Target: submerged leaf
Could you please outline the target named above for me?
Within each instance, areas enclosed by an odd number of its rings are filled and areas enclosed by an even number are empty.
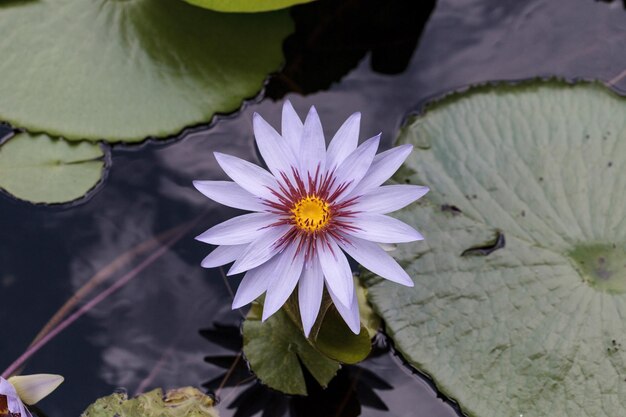
[[[456,399],[471,417],[527,416],[563,416],[604,417],[626,415],[626,393],[622,388],[626,374],[626,322],[626,222],[626,102],[597,84],[532,83],[483,87],[444,99],[410,122],[400,135],[399,143],[429,142],[429,146],[416,149],[406,162],[408,175],[396,176],[397,182],[424,183],[433,190],[429,201],[401,211],[396,217],[423,228],[425,241],[401,246],[394,254],[414,278],[415,288],[400,287],[368,274],[369,297],[401,354],[414,366],[431,375],[444,393]],[[483,256],[461,256],[464,251],[490,243],[499,230],[506,236],[506,245]],[[459,208],[454,213],[441,209],[448,204]]]
[[[192,387],[169,390],[164,396],[161,389],[154,390],[131,399],[125,394],[118,393],[99,399],[83,413],[81,417],[218,417],[217,411],[214,407],[213,399]]]
[[[79,198],[84,195],[100,181],[104,169],[103,152],[98,144],[85,142],[75,143],[69,143],[60,139],[53,139],[46,135],[31,135],[27,133],[19,133],[0,146],[0,187],[15,197],[35,203],[65,203]]]
[[[203,10],[178,0],[97,1],[50,0],[46,1],[12,1],[0,3],[0,25],[7,36],[0,36],[0,91],[0,119],[33,132],[42,132],[72,140],[140,141],[149,136],[161,137],[175,134],[187,126],[208,122],[217,113],[231,112],[239,108],[243,100],[252,97],[260,90],[267,75],[278,68],[283,60],[281,44],[293,27],[287,12],[266,13],[258,15],[226,14]]]
[[[226,12],[262,12],[276,10],[286,8],[298,4],[308,3],[315,0],[184,0],[189,3],[197,6],[217,11]]]

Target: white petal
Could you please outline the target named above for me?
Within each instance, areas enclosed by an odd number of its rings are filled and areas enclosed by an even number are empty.
[[[63,376],[48,374],[34,374],[36,375],[15,376],[8,379],[8,382],[12,385],[22,401],[26,404],[31,405],[35,404],[47,396],[57,388],[64,380]]]
[[[316,247],[318,257],[327,285],[344,305],[351,305],[354,291],[354,285],[352,273],[348,262],[344,254],[331,237],[323,240],[318,238]]]
[[[271,213],[249,213],[230,219],[212,227],[200,235],[196,237],[196,240],[215,245],[237,245],[251,242],[263,234],[271,224],[279,220],[276,215]]]
[[[282,179],[281,173],[284,173],[289,179],[293,178],[292,167],[298,163],[293,153],[291,148],[285,140],[280,136],[276,130],[265,121],[258,113],[254,113],[253,118],[253,127],[257,145],[263,159],[275,178]]]
[[[304,253],[296,254],[297,242],[294,242],[281,253],[276,256],[278,260],[273,270],[269,271],[269,275],[276,277],[270,283],[268,287],[264,304],[262,320],[264,321],[281,308],[292,293],[301,275],[304,262]]]
[[[348,184],[345,188],[339,195],[345,197],[341,198],[334,197],[341,201],[350,194],[351,190],[359,183],[367,172],[374,158],[379,145],[380,134],[369,139],[362,144],[343,161],[337,169],[335,173],[336,182],[333,191],[343,184]]]
[[[375,242],[386,243],[402,243],[423,240],[423,236],[410,226],[397,219],[381,214],[372,214],[362,213],[345,221],[358,229],[352,230],[347,229],[346,233],[359,238]]]
[[[272,226],[264,233],[254,241],[250,243],[241,256],[235,262],[227,274],[229,276],[249,270],[258,266],[264,263],[273,257],[280,249],[277,244],[278,240],[282,238],[289,230],[292,226],[284,225],[282,226]]]
[[[266,211],[268,208],[260,198],[250,193],[234,182],[230,181],[192,181],[195,188],[207,197],[216,202],[227,206],[244,210],[255,211]]]
[[[408,286],[413,288],[414,284],[408,275],[399,264],[376,243],[361,239],[349,237],[349,243],[338,241],[341,248],[345,251],[356,261],[364,267],[374,273],[388,280]]]
[[[261,265],[246,272],[238,288],[232,304],[232,309],[240,308],[250,303],[259,297],[266,291],[271,280],[272,276],[268,274],[268,271],[272,270],[277,262],[277,257],[275,257]]]
[[[212,268],[224,265],[233,262],[243,253],[248,244],[242,244],[240,245],[225,245],[219,246],[215,249],[207,256],[203,260],[200,265],[205,268]]]
[[[413,149],[413,145],[402,145],[376,155],[367,173],[360,182],[353,190],[350,194],[350,197],[357,195],[363,195],[384,183],[396,172],[406,159]]]
[[[384,214],[398,210],[406,206],[419,199],[429,191],[428,187],[413,185],[389,185],[376,188],[358,199],[351,210],[356,211],[370,212]]]
[[[277,190],[277,185],[276,181],[272,175],[262,168],[242,159],[233,156],[215,152],[214,155],[219,164],[227,175],[245,190],[257,196],[274,201],[277,200],[270,190]]]
[[[335,135],[328,146],[327,155],[326,169],[330,171],[339,165],[357,148],[360,126],[361,113],[358,112],[351,115],[340,128]]]
[[[323,274],[318,260],[315,259],[305,266],[299,281],[298,291],[299,307],[305,336],[308,337],[318,315],[323,294],[324,282]]]
[[[326,148],[323,130],[320,120],[315,108],[312,106],[308,114],[304,124],[302,140],[299,157],[301,170],[304,177],[305,183],[308,183],[307,179],[309,174],[313,179],[319,167],[319,174],[324,173],[326,156]]]
[[[282,114],[282,125],[281,129],[282,135],[285,140],[290,146],[295,155],[299,154],[303,131],[303,124],[289,100],[286,100],[283,105]]]
[[[361,329],[360,322],[360,318],[358,302],[358,298],[356,294],[356,289],[353,290],[352,302],[349,305],[349,307],[342,304],[334,292],[328,287],[327,288],[332,300],[339,313],[353,333],[359,334]]]

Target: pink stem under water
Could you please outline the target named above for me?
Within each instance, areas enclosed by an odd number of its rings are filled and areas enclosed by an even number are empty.
[[[1,376],[5,379],[9,377],[18,369],[33,355],[51,340],[85,314],[109,296],[124,286],[165,253],[176,242],[187,232],[189,228],[185,228],[179,233],[167,241],[151,255],[105,290],[100,293],[69,316],[60,323],[52,330],[31,346],[4,371]]]

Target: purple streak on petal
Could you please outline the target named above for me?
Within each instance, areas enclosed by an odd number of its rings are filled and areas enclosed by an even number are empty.
[[[248,271],[245,275],[238,288],[232,304],[232,309],[240,308],[248,304],[256,299],[267,290],[267,288],[273,277],[269,273],[277,262],[277,257],[275,257],[261,265]]]
[[[423,236],[413,228],[400,220],[381,214],[365,213],[361,213],[346,221],[355,229],[345,229],[346,233],[359,238],[375,242],[386,243],[402,243],[423,240]]]
[[[289,100],[286,100],[283,105],[282,114],[282,124],[281,131],[283,137],[290,146],[294,155],[299,155],[303,131],[303,124]]]
[[[324,284],[324,277],[318,260],[315,258],[305,266],[299,281],[298,291],[299,307],[305,336],[308,337],[318,315],[322,299]]]
[[[314,177],[319,166],[319,173],[324,173],[326,157],[326,146],[322,126],[318,115],[316,109],[312,106],[304,123],[303,136],[299,156],[301,171],[304,180],[308,183],[308,176]]]
[[[253,118],[253,127],[257,145],[263,159],[272,173],[277,178],[281,178],[281,173],[285,173],[288,178],[293,182],[292,165],[296,164],[296,158],[291,148],[284,138],[280,136],[276,130],[265,121],[258,113],[254,113]]]
[[[390,185],[377,187],[363,196],[358,198],[350,210],[356,211],[369,212],[383,214],[389,213],[400,209],[412,203],[420,198],[429,191],[428,187],[413,185]]]
[[[227,206],[244,210],[261,212],[267,211],[268,207],[263,202],[263,200],[247,191],[236,183],[231,181],[193,181],[194,187],[207,197],[216,202]]]
[[[397,262],[376,243],[353,237],[348,237],[348,243],[338,242],[342,249],[348,253],[352,258],[364,267],[374,273],[386,279],[406,286],[413,287],[414,283],[408,275]]]
[[[362,144],[353,152],[340,164],[335,173],[336,182],[335,189],[344,184],[348,184],[339,196],[335,196],[338,202],[342,201],[350,194],[352,190],[361,180],[367,172],[374,158],[380,142],[380,134],[369,139]],[[331,195],[333,194],[331,190]]]
[[[413,149],[413,145],[402,145],[376,155],[368,171],[361,181],[352,191],[349,196],[363,195],[384,183],[397,171],[406,159]]]
[[[209,255],[205,257],[201,263],[201,266],[205,268],[212,268],[228,264],[235,261],[244,251],[248,244],[242,244],[240,245],[225,245],[219,246],[210,253]]]
[[[235,262],[227,274],[229,276],[249,270],[262,264],[270,259],[283,248],[275,245],[292,227],[287,225],[269,227],[263,234],[254,241],[250,243],[244,252]]]
[[[333,302],[339,313],[353,333],[359,334],[361,329],[360,323],[360,319],[358,302],[358,298],[356,294],[356,289],[353,289],[352,301],[349,305],[349,307],[341,303],[336,294],[327,286],[327,288]]]
[[[280,309],[292,293],[301,275],[304,262],[304,253],[296,254],[297,242],[294,242],[277,256],[278,261],[268,275],[276,277],[270,283],[268,287],[264,304],[262,319],[264,321]]]
[[[272,175],[260,167],[242,159],[233,156],[215,152],[214,154],[217,161],[227,175],[245,190],[257,196],[274,202],[276,199],[270,190],[274,190],[278,189],[276,181]]]
[[[329,238],[324,240],[320,239],[317,240],[317,254],[327,285],[344,305],[350,305],[352,302],[352,298],[354,287],[352,272],[345,256],[333,239]]]
[[[278,220],[278,216],[271,213],[249,213],[232,218],[212,227],[195,238],[196,240],[215,245],[236,245],[250,243],[266,232],[267,228]]]
[[[357,148],[360,126],[361,113],[358,112],[351,115],[340,128],[335,135],[328,146],[326,167],[328,171],[331,171],[338,166]]]

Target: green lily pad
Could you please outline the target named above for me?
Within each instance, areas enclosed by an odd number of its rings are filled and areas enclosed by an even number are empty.
[[[160,388],[140,395],[130,400],[126,394],[118,393],[99,399],[87,408],[81,417],[218,417],[218,413],[214,406],[214,402],[212,398],[204,394],[194,387],[183,388],[170,390],[164,395]]]
[[[262,12],[276,10],[286,8],[298,4],[308,3],[315,0],[185,0],[189,3],[201,7],[223,12]]]
[[[176,134],[187,126],[208,122],[217,113],[226,113],[238,109],[244,99],[252,97],[261,89],[267,74],[278,69],[283,60],[282,41],[292,30],[292,23],[287,11],[254,15],[223,14],[200,9],[182,1],[165,0],[101,1],[50,0],[46,1],[6,1],[0,3],[0,25],[7,36],[0,37],[0,91],[0,119],[32,132],[42,132],[72,140],[140,141],[149,136],[160,137]]]
[[[370,275],[366,278],[371,303],[384,320],[397,348],[413,366],[431,375],[444,393],[456,399],[469,417],[552,416],[606,417],[626,415],[626,321],[626,230],[626,101],[597,84],[568,85],[555,82],[535,82],[512,86],[504,85],[475,88],[464,94],[453,95],[431,106],[424,115],[414,118],[401,133],[399,142],[416,144],[416,149],[395,181],[430,185],[429,199],[397,213],[397,217],[420,228],[426,241],[400,246],[395,255],[414,279],[415,288],[402,287]]]
[[[289,394],[307,395],[307,391],[303,372],[300,363],[304,365],[321,386],[326,387],[340,368],[339,362],[331,359],[318,352],[305,338],[301,329],[288,316],[284,309],[280,310],[264,322],[261,322],[262,312],[262,305],[254,302],[243,325],[243,337],[244,343],[243,350],[252,370],[263,383],[274,389]]]
[[[100,181],[104,171],[103,151],[98,144],[89,142],[69,143],[60,139],[53,139],[46,135],[31,135],[27,133],[18,133],[0,146],[0,187],[10,194],[20,199],[36,203],[63,203],[78,199],[84,195]]]

